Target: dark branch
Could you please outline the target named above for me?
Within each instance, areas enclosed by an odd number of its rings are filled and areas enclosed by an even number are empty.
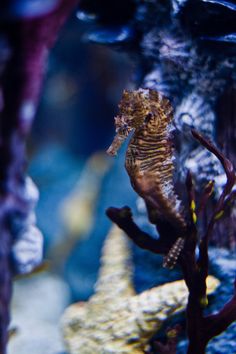
[[[162,245],[160,241],[153,238],[149,235],[140,229],[135,223],[132,218],[132,213],[129,207],[126,206],[122,208],[117,208],[111,207],[106,210],[106,214],[110,219],[112,221],[120,227],[134,243],[141,248],[152,252],[158,254],[162,254],[166,252],[166,248]]]
[[[209,339],[209,340],[214,337],[220,334],[224,331],[235,321],[236,321],[236,280],[235,282],[235,292],[233,296],[230,301],[226,303],[220,311],[216,314],[206,317],[206,322],[207,324],[206,329],[206,333]]]
[[[235,173],[233,165],[219,150],[212,142],[204,137],[196,131],[192,129],[192,133],[195,139],[197,139],[206,149],[212,153],[218,158],[222,165],[224,169],[227,179],[227,181],[225,185],[222,193],[217,202],[213,212],[212,216],[208,225],[207,230],[200,243],[199,250],[199,255],[198,264],[202,273],[203,280],[207,278],[208,272],[208,265],[209,261],[208,256],[208,244],[212,234],[215,223],[220,219],[220,217],[224,212],[224,206],[226,198],[229,196],[235,183]]]
[[[195,195],[195,190],[194,188],[192,175],[190,171],[188,169],[186,180],[186,187],[188,195],[189,204],[189,208],[191,216],[191,222],[195,229],[195,225],[197,220],[196,212]]]
[[[215,145],[208,139],[207,139],[200,134],[195,130],[192,130],[192,133],[195,139],[197,139],[200,143],[203,146],[209,151],[211,152],[218,158],[222,165],[225,171],[227,178],[227,182],[225,187],[224,190],[226,194],[229,194],[233,187],[235,183],[235,173],[233,165]]]
[[[214,190],[214,186],[215,182],[212,180],[210,180],[205,187],[199,203],[199,208],[198,206],[197,213],[198,217],[205,212],[207,204],[208,201],[212,194]]]

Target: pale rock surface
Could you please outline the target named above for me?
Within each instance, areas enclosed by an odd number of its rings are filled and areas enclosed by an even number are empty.
[[[12,305],[12,319],[10,327],[16,327],[17,333],[9,340],[8,354],[63,354],[64,350],[59,329],[59,319],[63,311],[68,304],[69,300],[69,292],[66,284],[58,277],[47,272],[16,281],[14,285],[14,289]]]
[[[185,307],[187,300],[187,289],[183,280],[177,281],[156,287],[137,295],[132,284],[132,270],[130,262],[130,253],[126,238],[122,231],[114,225],[104,244],[103,253],[101,260],[101,266],[98,280],[95,286],[95,292],[88,302],[80,302],[69,307],[64,314],[62,321],[62,326],[66,345],[70,354],[126,354],[130,353],[135,354],[142,354],[148,347],[148,343],[150,339],[158,330],[166,319],[173,314],[181,310]],[[208,279],[208,293],[213,292],[219,284],[219,280],[211,276]]]

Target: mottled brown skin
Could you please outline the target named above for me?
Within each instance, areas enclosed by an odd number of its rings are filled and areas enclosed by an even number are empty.
[[[157,92],[153,90],[148,90],[148,93],[138,98],[138,104],[140,99],[144,101],[143,105],[145,109],[138,111],[134,103],[134,115],[143,116],[142,122],[135,130],[128,147],[126,157],[126,169],[130,177],[132,185],[137,193],[145,200],[149,214],[149,218],[152,223],[157,224],[159,220],[167,220],[178,230],[180,234],[184,233],[186,225],[178,198],[175,192],[173,182],[173,173],[174,169],[173,160],[173,144],[170,130],[173,117],[173,110],[168,100],[164,98]],[[130,92],[130,97],[134,94]]]
[[[169,101],[160,95],[157,91],[149,89],[146,90],[141,89],[134,91],[124,91],[119,107],[119,115],[115,118],[116,130],[117,134],[108,152],[114,155],[120,146],[117,142],[122,143],[132,130],[134,132],[127,149],[125,165],[132,185],[137,194],[144,199],[147,209],[150,222],[156,225],[160,237],[167,241],[167,248],[171,248],[173,244],[178,240],[184,239],[186,234],[187,225],[181,204],[174,190],[173,177],[174,168],[173,161],[173,155],[174,151],[171,130],[172,130],[173,110]],[[172,248],[170,267],[172,268],[177,259],[176,255],[180,253],[184,245],[184,242],[178,242],[178,247]],[[169,267],[169,261],[165,264]]]

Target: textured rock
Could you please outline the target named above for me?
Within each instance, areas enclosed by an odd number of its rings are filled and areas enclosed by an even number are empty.
[[[171,315],[183,309],[186,304],[187,296],[187,290],[184,281],[177,281],[156,287],[137,295],[134,290],[131,278],[132,276],[132,268],[130,262],[130,252],[127,246],[127,241],[122,231],[114,226],[105,241],[98,280],[95,287],[95,292],[88,302],[80,302],[69,307],[64,314],[62,321],[62,326],[66,345],[70,354],[93,354],[132,353],[134,354],[143,353],[148,346],[149,339],[156,333],[166,319]],[[213,292],[219,283],[217,279],[210,277],[208,279],[208,292]]]

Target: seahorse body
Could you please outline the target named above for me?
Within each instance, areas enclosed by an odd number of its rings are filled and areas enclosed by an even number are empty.
[[[172,128],[173,111],[170,102],[155,90],[149,89],[140,89],[136,91],[125,91],[119,106],[120,110],[119,114],[116,118],[116,130],[117,134],[111,146],[107,151],[114,156],[122,141],[133,131],[133,135],[128,146],[125,165],[134,189],[144,200],[146,204],[149,218],[152,223],[163,228],[167,229],[167,232],[173,232],[173,240],[184,237],[187,226],[181,203],[175,191],[173,181],[173,173],[174,169],[173,160],[174,149],[171,132]],[[180,242],[182,248],[184,242]]]

